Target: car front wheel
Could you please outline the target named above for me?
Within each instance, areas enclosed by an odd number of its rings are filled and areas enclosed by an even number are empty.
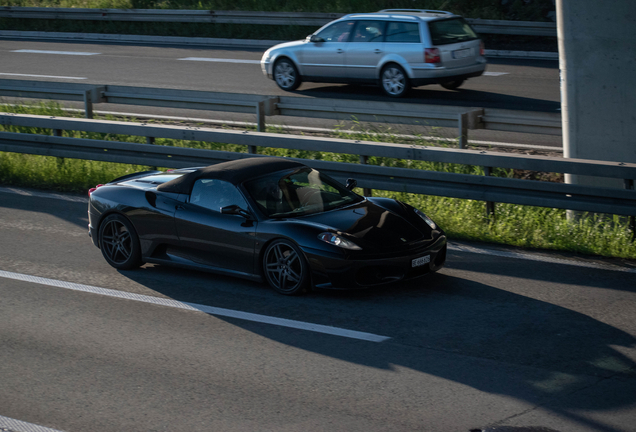
[[[105,259],[112,267],[123,270],[132,269],[138,267],[142,264],[139,240],[135,230],[130,221],[126,218],[117,214],[113,214],[106,217],[102,223],[99,232],[100,248]]]
[[[267,247],[263,256],[263,271],[268,284],[276,291],[285,295],[299,295],[304,293],[308,290],[309,282],[309,270],[308,265],[303,254],[297,246],[289,241],[285,240],[276,240]]]
[[[396,64],[389,64],[382,69],[380,80],[380,86],[386,95],[397,98],[405,96],[408,92],[410,88],[409,80],[403,68]]]
[[[289,59],[281,59],[276,62],[274,66],[274,78],[278,86],[285,91],[292,91],[298,88],[301,83],[301,78],[295,65]]]

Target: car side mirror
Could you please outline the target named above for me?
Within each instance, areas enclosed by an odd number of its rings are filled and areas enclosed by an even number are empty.
[[[347,179],[345,187],[349,190],[352,190],[357,187],[357,180],[353,179],[354,178],[350,178],[348,179]]]
[[[318,36],[314,34],[313,34],[309,36],[308,37],[309,42],[315,43],[324,42],[324,40],[323,38]]]
[[[251,214],[247,211],[241,208],[237,205],[230,205],[221,208],[221,213],[223,214],[238,215],[243,217],[248,220],[252,219],[252,218]]]

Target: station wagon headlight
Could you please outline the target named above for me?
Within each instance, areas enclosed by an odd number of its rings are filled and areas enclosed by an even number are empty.
[[[415,208],[414,210],[417,215],[422,219],[434,230],[436,229],[436,224],[427,216],[421,211]]]
[[[332,245],[342,248],[352,250],[361,250],[361,247],[350,241],[334,233],[328,232],[324,232],[319,235],[318,239]]]

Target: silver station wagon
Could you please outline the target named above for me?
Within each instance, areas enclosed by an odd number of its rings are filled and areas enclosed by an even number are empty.
[[[460,16],[443,11],[400,9],[389,9],[374,13],[351,14],[327,24],[304,40],[279,44],[267,50],[261,59],[261,67],[264,74],[275,81],[281,89],[289,91],[296,90],[302,81],[371,84],[379,85],[386,95],[393,97],[402,97],[413,87],[429,84],[439,84],[448,89],[457,89],[468,78],[480,76],[486,68],[483,43],[468,23]]]

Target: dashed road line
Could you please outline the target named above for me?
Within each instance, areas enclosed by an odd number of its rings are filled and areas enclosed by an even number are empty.
[[[5,76],[18,76],[23,77],[44,78],[58,79],[75,80],[85,80],[88,78],[84,77],[74,77],[60,76],[40,75],[30,74],[8,73],[0,73],[0,75]]]
[[[87,56],[98,55],[102,53],[81,52],[69,51],[64,51],[42,50],[33,50],[23,49],[21,50],[16,50],[10,51],[16,53],[28,53],[43,54],[66,55]]]
[[[10,272],[0,270],[0,277],[8,279],[18,280],[43,285],[123,299],[187,310],[203,312],[212,315],[238,319],[283,327],[298,329],[313,332],[378,343],[391,339],[390,337],[352,330],[293,320],[246,312],[168,299],[80,284],[57,280]]]
[[[10,431],[21,432],[63,432],[58,430],[49,428],[26,422],[14,419],[0,415],[0,427],[9,429]]]
[[[186,58],[181,58],[177,60],[192,61],[214,62],[229,63],[233,63],[254,64],[260,64],[260,60],[233,59],[219,58],[211,58],[191,57]]]

